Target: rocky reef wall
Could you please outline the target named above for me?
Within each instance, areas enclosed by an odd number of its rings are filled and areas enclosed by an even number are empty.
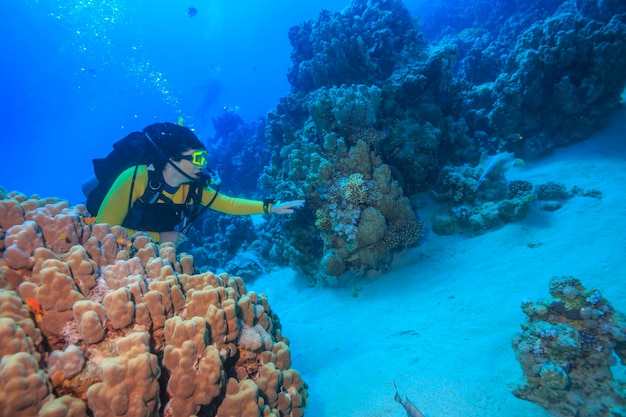
[[[306,198],[308,210],[302,210],[290,219],[272,219],[264,230],[273,244],[265,252],[276,262],[285,263],[305,273],[315,282],[340,283],[350,276],[367,276],[388,270],[394,251],[419,243],[424,225],[411,196],[422,191],[432,191],[437,202],[448,206],[447,220],[454,220],[457,227],[481,232],[494,226],[523,218],[536,198],[532,184],[508,184],[501,170],[491,171],[488,181],[477,187],[488,167],[480,163],[482,154],[492,156],[507,154],[530,158],[583,139],[602,126],[609,112],[617,107],[626,81],[626,9],[621,2],[570,1],[511,7],[500,4],[490,9],[487,2],[459,2],[459,16],[480,16],[485,18],[466,20],[445,14],[450,23],[445,31],[430,37],[424,35],[419,24],[434,27],[430,19],[445,27],[443,12],[425,5],[419,23],[398,0],[355,0],[340,13],[321,12],[319,17],[289,30],[293,64],[288,75],[293,89],[267,116],[266,137],[273,156],[259,182],[265,193],[283,200]]]

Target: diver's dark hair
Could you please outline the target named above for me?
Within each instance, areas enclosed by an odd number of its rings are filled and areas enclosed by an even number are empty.
[[[148,137],[159,149],[164,154],[162,160],[158,161],[154,161],[156,169],[160,169],[164,167],[168,157],[174,160],[180,160],[183,153],[192,149],[206,149],[205,146],[190,128],[167,122],[163,123],[158,123],[147,126],[143,131]]]

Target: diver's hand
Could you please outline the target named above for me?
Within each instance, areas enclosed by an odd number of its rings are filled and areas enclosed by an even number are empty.
[[[271,212],[275,214],[286,214],[293,213],[294,210],[303,206],[306,200],[293,200],[295,201],[281,202],[275,203],[271,205]]]
[[[187,240],[187,237],[182,233],[174,231],[168,231],[166,232],[160,232],[160,243],[169,242],[171,242],[175,244],[175,246],[178,246],[183,243]]]

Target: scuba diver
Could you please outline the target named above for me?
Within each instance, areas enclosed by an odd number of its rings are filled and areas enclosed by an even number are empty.
[[[219,67],[212,67],[209,72],[209,77],[206,84],[197,88],[206,89],[206,91],[202,103],[196,112],[195,117],[200,119],[203,126],[206,125],[207,114],[212,110],[224,88],[220,80],[221,68]]]
[[[235,131],[239,126],[245,124],[239,113],[239,107],[225,106],[219,116],[211,119],[215,130],[215,134],[213,138],[213,143],[217,143],[221,138],[228,139],[229,134]]]
[[[269,199],[261,201],[233,198],[219,193],[219,181],[212,181],[211,172],[207,167],[207,149],[189,128],[174,123],[157,123],[148,126],[141,132],[133,132],[115,144],[114,149],[106,158],[94,159],[94,168],[99,184],[88,193],[87,208],[92,214],[97,213],[96,222],[124,226],[130,236],[139,231],[145,232],[156,242],[173,242],[177,245],[186,240],[185,234],[199,215],[208,208],[224,213],[236,215],[267,214],[288,214],[303,206],[304,200],[279,202]],[[129,163],[127,154],[134,154],[134,160]],[[116,170],[121,173],[117,175],[110,175]],[[107,181],[107,176],[113,176],[111,180]],[[132,145],[135,150],[127,149]]]

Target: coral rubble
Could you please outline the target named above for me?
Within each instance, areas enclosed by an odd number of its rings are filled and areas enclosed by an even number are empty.
[[[0,388],[0,409],[15,416],[185,416],[302,416],[307,402],[307,386],[292,367],[288,339],[282,336],[280,322],[264,295],[247,291],[241,278],[208,272],[196,273],[192,256],[177,252],[172,244],[157,245],[148,237],[140,234],[129,238],[124,229],[86,221],[87,212],[84,206],[70,207],[66,202],[6,192],[0,188],[0,230],[2,238],[2,259],[0,263],[0,377],[4,382]]]
[[[512,344],[527,382],[513,392],[517,397],[538,403],[545,408],[562,416],[593,417],[626,415],[626,382],[613,379],[612,368],[618,359],[626,365],[626,316],[614,310],[610,303],[596,290],[586,290],[577,278],[566,276],[553,278],[550,285],[551,298],[537,302],[525,301],[521,308],[530,320],[522,326],[522,333],[515,337]]]

